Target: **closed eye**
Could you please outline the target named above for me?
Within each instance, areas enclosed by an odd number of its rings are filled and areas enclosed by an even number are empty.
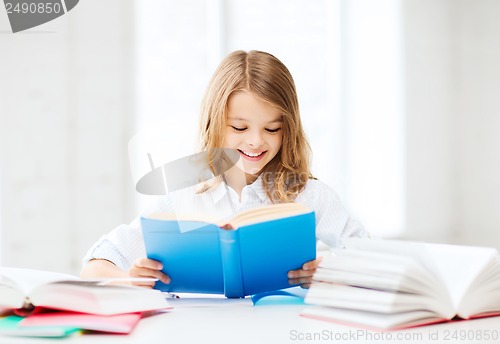
[[[243,131],[247,129],[245,128],[241,128],[233,126],[230,126],[236,131]]]
[[[268,129],[266,128],[265,130],[270,133],[275,133],[279,131],[280,130],[282,129],[280,128],[272,129]]]

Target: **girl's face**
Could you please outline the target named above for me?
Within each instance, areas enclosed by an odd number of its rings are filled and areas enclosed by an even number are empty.
[[[228,115],[223,147],[238,150],[240,155],[240,159],[237,166],[247,174],[256,175],[274,158],[281,148],[282,142],[282,115],[280,110],[263,101],[248,91],[240,91],[231,95],[228,102]]]

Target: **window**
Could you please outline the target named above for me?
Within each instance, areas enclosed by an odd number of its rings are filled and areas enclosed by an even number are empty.
[[[140,142],[146,142],[151,127],[164,140],[151,149],[159,151],[155,156],[156,166],[194,148],[200,104],[206,84],[221,59],[229,52],[239,49],[249,50],[256,49],[271,52],[288,66],[296,82],[303,121],[313,149],[313,173],[336,190],[353,215],[357,217],[377,236],[398,235],[404,224],[403,152],[402,74],[401,69],[400,12],[397,0],[387,0],[375,2],[330,0],[316,1],[298,0],[294,1],[204,0],[158,1],[136,2],[137,94],[137,130],[142,133],[136,139]],[[149,168],[147,157],[142,153],[136,164]]]

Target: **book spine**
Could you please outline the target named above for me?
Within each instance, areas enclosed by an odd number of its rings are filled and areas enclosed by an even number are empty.
[[[224,293],[227,298],[245,297],[241,265],[241,260],[239,240],[239,230],[232,230],[220,229],[220,244],[222,265],[223,269],[224,285]]]

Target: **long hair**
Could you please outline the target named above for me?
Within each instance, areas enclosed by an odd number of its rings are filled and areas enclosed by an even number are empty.
[[[200,132],[201,150],[209,150],[213,148],[222,148],[228,113],[228,100],[233,93],[243,90],[247,91],[281,111],[283,138],[281,149],[277,154],[261,171],[264,190],[273,203],[292,202],[304,188],[308,179],[313,178],[310,169],[310,161],[311,151],[302,126],[296,89],[292,76],[286,66],[279,60],[269,53],[258,51],[235,51],[227,56],[217,68],[208,85],[201,107]],[[213,160],[208,162],[213,169],[225,168]]]

